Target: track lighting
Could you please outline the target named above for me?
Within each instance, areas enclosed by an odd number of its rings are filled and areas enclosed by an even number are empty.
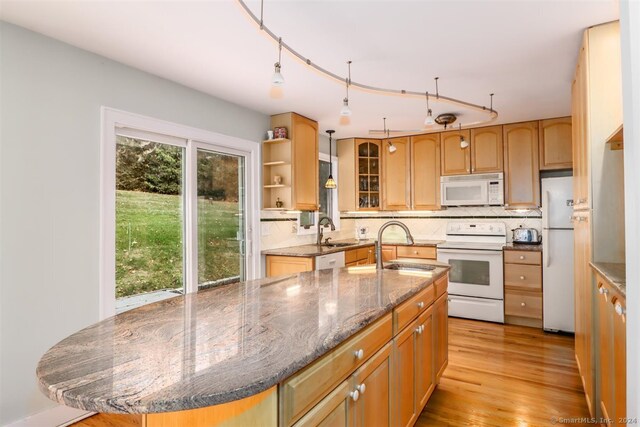
[[[347,61],[348,67],[348,76],[345,80],[346,91],[346,95],[344,99],[343,100],[343,105],[340,111],[340,115],[343,116],[351,116],[352,112],[349,106],[349,88],[351,81],[351,77],[350,68],[352,61],[348,60],[350,61]]]
[[[429,94],[430,93],[426,92],[427,113],[424,123],[425,126],[431,126],[435,124],[435,121],[432,114],[432,111],[429,106]]]
[[[397,149],[397,148],[390,140],[390,130],[386,128],[386,118],[383,118],[383,132],[385,132],[387,137],[387,148],[389,152],[390,153],[394,153]]]
[[[279,47],[278,60],[274,65],[275,70],[271,80],[273,86],[282,86],[284,83],[284,78],[282,74],[281,73],[281,60],[282,42],[282,38],[279,38]]]
[[[333,161],[332,156],[332,134],[336,131],[334,130],[325,130],[327,131],[325,132],[329,134],[329,158],[330,172],[327,180],[325,184],[325,188],[328,189],[334,189],[338,186],[337,185],[332,175],[332,165]]]
[[[461,133],[460,137],[460,147],[463,149],[467,149],[465,148],[469,147],[469,142],[465,139],[464,138],[464,137]],[[459,131],[461,132],[461,124],[459,124]]]

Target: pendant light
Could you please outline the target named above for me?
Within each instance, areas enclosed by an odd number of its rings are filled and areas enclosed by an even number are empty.
[[[350,66],[351,66],[352,61],[347,61],[348,67],[348,76],[345,80],[346,90],[346,96],[343,100],[343,105],[340,111],[340,115],[343,116],[351,116],[352,112],[349,106],[349,86],[351,82]]]
[[[330,172],[327,180],[325,184],[325,188],[328,189],[336,189],[337,185],[332,175],[332,134],[336,131],[334,130],[326,130],[326,133],[329,134],[329,152],[330,150],[329,156]]]
[[[469,142],[466,140],[465,139],[463,135],[461,133],[460,138],[460,147],[463,149],[467,149],[465,148],[469,147]],[[460,133],[462,131],[461,126],[461,124],[459,124],[459,129]]]
[[[271,80],[272,86],[282,86],[284,83],[284,78],[281,72],[281,62],[282,42],[282,38],[279,38],[278,43],[279,41],[279,46],[278,61],[274,65],[275,70]]]
[[[432,114],[432,111],[429,106],[429,94],[427,91],[426,94],[427,114],[424,123],[425,126],[431,126],[435,124],[435,120]]]

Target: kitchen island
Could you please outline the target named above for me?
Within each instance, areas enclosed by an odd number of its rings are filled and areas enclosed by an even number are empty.
[[[411,393],[415,388],[414,382],[428,378],[434,384],[446,363],[446,274],[449,266],[440,264],[432,271],[401,271],[377,270],[373,267],[356,267],[310,272],[227,285],[150,304],[110,318],[77,332],[54,346],[42,358],[37,369],[40,388],[51,399],[65,405],[96,412],[144,414],[143,425],[181,425],[189,418],[190,425],[211,425],[221,421],[239,425],[250,422],[266,425],[291,425],[318,408],[320,401],[340,388],[342,383],[360,367],[375,358],[374,353],[387,349],[389,365],[389,418],[402,417],[393,399],[406,379],[408,367],[399,362],[407,354],[398,350],[397,337],[421,335],[425,329],[424,319],[429,312],[429,341],[422,352],[431,367],[412,370]],[[304,381],[305,376],[321,380],[322,388]],[[436,326],[436,300],[441,301],[440,324]],[[317,378],[309,374],[319,369],[322,376]],[[348,417],[353,420],[357,411],[351,410]],[[283,414],[291,406],[295,413]],[[341,357],[347,349],[348,358]],[[350,345],[358,347],[352,352]]]

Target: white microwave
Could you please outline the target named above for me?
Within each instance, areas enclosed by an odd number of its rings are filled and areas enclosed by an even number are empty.
[[[444,206],[468,206],[485,205],[500,206],[504,204],[504,182],[503,173],[493,173],[489,174],[460,175],[456,176],[441,176],[441,204]]]

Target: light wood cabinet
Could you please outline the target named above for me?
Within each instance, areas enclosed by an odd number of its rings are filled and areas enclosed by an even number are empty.
[[[382,196],[383,202],[382,206],[384,210],[407,210],[411,209],[411,187],[410,183],[411,175],[410,171],[411,165],[411,151],[410,140],[406,137],[394,138],[383,142],[382,155],[383,178],[382,183]],[[391,153],[387,146],[387,141],[390,141],[397,150]]]
[[[434,329],[433,306],[431,306],[420,315],[418,319],[418,326],[419,330],[416,339],[416,402],[419,408],[424,408],[435,387],[434,358],[434,350],[436,347],[434,343]]]
[[[351,138],[337,141],[338,163],[338,205],[340,211],[371,210],[379,210],[381,206],[382,172],[381,161],[381,141],[369,139]]]
[[[572,147],[574,186],[574,209],[584,209],[589,207],[590,203],[589,199],[590,187],[589,149],[588,144],[589,137],[588,122],[587,95],[588,78],[587,73],[588,65],[587,60],[588,34],[586,31],[583,40],[583,44],[579,52],[578,61],[576,68],[575,76],[572,86]]]
[[[535,208],[540,206],[540,185],[538,161],[539,152],[538,143],[538,121],[503,125],[505,182],[505,207],[512,208]]]
[[[298,257],[288,256],[266,255],[266,277],[273,277],[294,274],[307,271],[313,271],[315,268],[315,257]]]
[[[355,402],[352,397],[352,389],[350,381],[344,381],[339,386],[323,399],[319,403],[293,426],[298,427],[350,427],[354,425],[353,420],[353,415]]]
[[[460,148],[461,137],[464,137],[468,142],[470,139],[470,130],[463,130],[461,131],[449,131],[441,133],[441,175],[458,175],[471,173],[471,159],[469,147],[465,148]]]
[[[599,362],[596,370],[598,378],[599,390],[598,389],[599,403],[603,418],[612,421],[606,424],[612,426],[627,425],[621,421],[626,417],[626,307],[625,298],[608,281],[598,274],[595,274],[596,282],[598,321],[598,341]]]
[[[503,171],[503,141],[502,126],[492,126],[488,127],[478,128],[471,129],[470,135],[471,165],[471,173],[490,173]]]
[[[590,413],[595,416],[594,350],[594,324],[593,319],[594,293],[591,270],[589,264],[591,257],[591,242],[590,219],[589,211],[574,212],[574,285],[575,299],[574,303],[575,311],[575,350],[577,362]]]
[[[363,265],[375,264],[375,245],[371,245],[362,248],[358,248],[345,251],[345,266],[348,267],[354,266]]]
[[[263,209],[278,209],[277,203],[279,199],[283,204],[282,209],[292,209],[312,211],[318,209],[319,193],[319,187],[318,126],[316,122],[295,113],[283,113],[271,117],[271,127],[287,127],[289,134],[289,139],[270,140],[263,142],[262,156],[263,160]],[[282,177],[282,183],[275,183],[273,179],[277,175]]]
[[[436,210],[441,209],[440,186],[440,167],[441,163],[440,146],[440,133],[412,136],[411,139],[411,184],[412,208],[418,210]]]
[[[381,249],[382,257],[382,261],[385,262],[397,259],[397,250],[396,246],[388,245],[383,245]]]
[[[396,250],[398,258],[409,258],[432,259],[437,259],[437,251],[435,246],[398,245]]]
[[[359,394],[354,409],[354,426],[360,427],[377,426],[391,426],[391,413],[392,409],[391,398],[392,368],[392,345],[390,342],[353,374],[353,379],[354,385],[352,390],[357,390]]]
[[[435,383],[439,383],[441,377],[448,364],[448,292],[446,292],[448,281],[446,278],[438,285],[445,290],[435,302],[433,306],[434,330],[434,363]]]
[[[572,153],[572,122],[571,117],[564,117],[552,119],[541,120],[539,126],[539,158],[540,170],[546,170],[569,169],[573,168]]]
[[[505,320],[505,324],[514,324],[542,328],[543,311],[542,300],[542,275],[541,252],[508,250],[504,254]]]
[[[395,425],[406,427],[412,427],[417,418],[417,406],[415,389],[416,387],[416,362],[415,358],[416,348],[416,341],[415,337],[419,322],[415,320],[399,333],[394,340],[395,353],[396,391],[395,395],[396,419]]]

